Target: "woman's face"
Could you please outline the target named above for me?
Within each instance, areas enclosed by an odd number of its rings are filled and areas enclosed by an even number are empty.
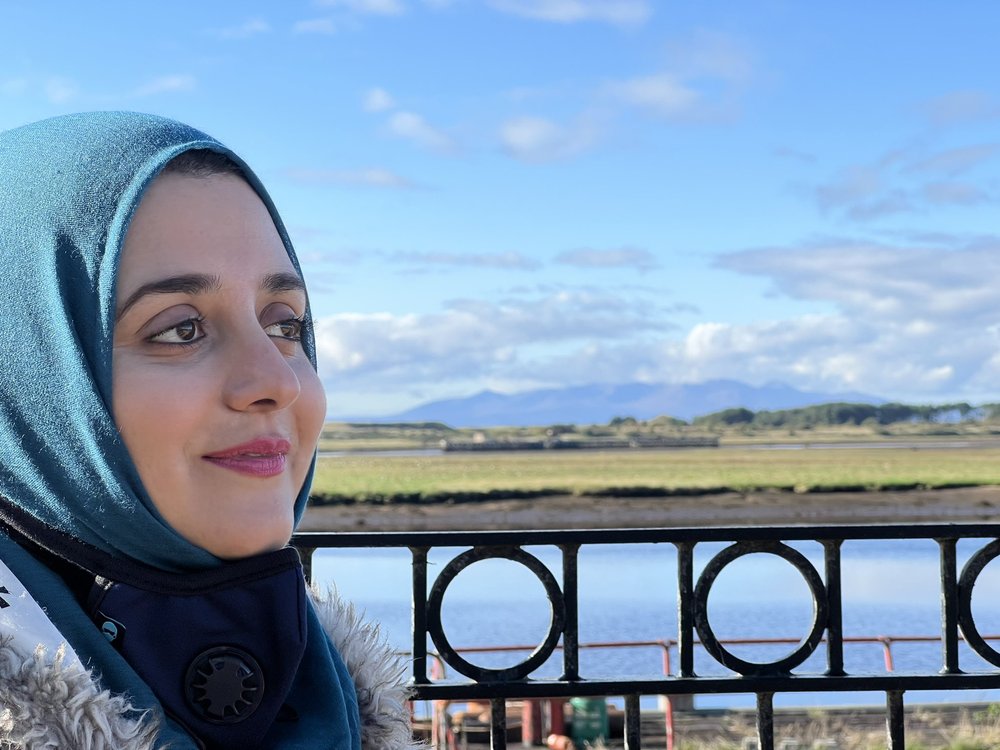
[[[115,421],[154,505],[169,524],[187,540],[223,558],[238,558],[278,548],[287,543],[293,528],[293,506],[309,468],[325,414],[325,396],[299,340],[306,303],[305,292],[265,206],[247,183],[231,174],[202,178],[166,173],[150,186],[136,211],[126,237],[118,272],[113,364],[113,409]]]

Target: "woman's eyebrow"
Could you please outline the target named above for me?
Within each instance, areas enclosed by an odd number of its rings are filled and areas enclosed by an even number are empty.
[[[143,297],[153,294],[170,294],[175,293],[192,294],[199,294],[217,290],[221,288],[221,281],[217,276],[204,274],[184,274],[150,282],[141,286],[130,295],[120,307],[116,314],[116,321],[121,319],[128,310]]]
[[[261,288],[270,293],[279,293],[289,291],[305,291],[305,286],[303,280],[297,274],[286,272],[279,272],[266,275],[262,281]]]

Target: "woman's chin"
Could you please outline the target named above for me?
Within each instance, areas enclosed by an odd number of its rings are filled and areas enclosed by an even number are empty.
[[[292,523],[283,524],[271,523],[266,528],[256,529],[244,527],[233,529],[221,534],[215,535],[210,539],[199,540],[195,543],[220,559],[233,560],[245,558],[281,549],[289,543],[292,531]],[[234,523],[234,527],[240,526]]]

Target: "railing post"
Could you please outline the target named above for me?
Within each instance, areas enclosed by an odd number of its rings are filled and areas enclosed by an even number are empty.
[[[767,692],[762,692],[756,694],[756,724],[758,744],[758,750],[774,750],[773,707],[773,693]]]
[[[491,727],[490,725],[491,750],[506,750],[507,746],[507,739],[506,732],[507,728],[506,713],[506,702],[504,698],[491,698],[490,702],[491,706]]]
[[[822,540],[824,551],[828,616],[827,635],[827,676],[840,676],[845,674],[843,660],[842,592],[841,577],[841,540]]]
[[[638,694],[630,694],[625,696],[625,709],[624,746],[625,750],[640,750],[641,746],[641,730],[640,697]]]
[[[677,550],[678,598],[678,646],[681,677],[694,677],[694,648],[693,641],[694,621],[692,613],[694,593],[693,566],[693,555],[694,543],[685,541],[675,543]]]
[[[426,605],[427,597],[427,547],[411,547],[412,559],[412,637],[413,681],[418,684],[427,682],[427,669],[426,665],[427,649]]]
[[[568,681],[579,680],[579,635],[578,612],[578,558],[579,544],[560,545],[562,553],[563,569],[563,594],[565,614],[565,627],[563,635],[563,659],[564,665],[562,679]]]
[[[905,750],[904,710],[903,703],[903,690],[894,690],[886,692],[887,706],[887,737],[889,750]]]
[[[942,618],[942,650],[943,664],[941,672],[945,674],[960,674],[958,644],[958,593],[956,553],[956,539],[937,539],[940,550],[940,574]]]

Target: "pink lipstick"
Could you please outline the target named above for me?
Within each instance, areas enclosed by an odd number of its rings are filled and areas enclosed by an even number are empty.
[[[285,470],[286,457],[291,448],[290,441],[279,438],[257,438],[249,442],[204,455],[203,459],[217,466],[249,476],[265,478],[279,475]]]

